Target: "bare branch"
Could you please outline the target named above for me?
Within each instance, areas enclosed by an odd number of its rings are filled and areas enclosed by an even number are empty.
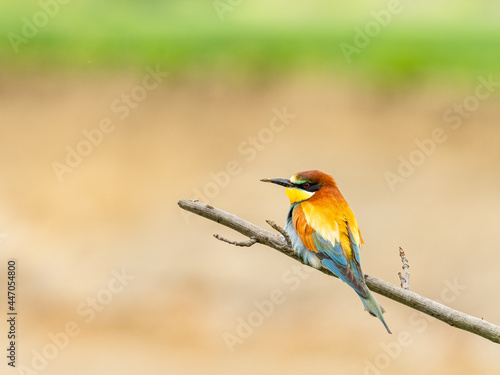
[[[404,251],[400,246],[399,251],[400,255],[402,263],[403,263],[402,269],[404,270],[405,276],[403,277],[401,273],[402,272],[398,272],[401,284],[401,287],[407,290],[411,290],[410,285],[410,276],[408,260],[407,259]]]
[[[430,299],[365,273],[366,283],[370,290],[444,322],[450,325],[467,331],[485,338],[496,343],[500,343],[500,327],[484,320],[448,307]],[[276,250],[298,261],[303,264],[303,260],[290,251],[288,246],[284,246],[281,236],[276,235],[242,219],[232,214],[207,205],[203,203],[190,200],[180,200],[178,203],[181,208],[233,229],[242,234]],[[320,271],[331,276],[335,276],[325,268],[321,268]]]
[[[217,234],[214,234],[214,237],[219,240],[226,243],[241,247],[249,247],[255,244],[258,241],[254,238],[250,238],[249,240],[240,242],[229,240]]]

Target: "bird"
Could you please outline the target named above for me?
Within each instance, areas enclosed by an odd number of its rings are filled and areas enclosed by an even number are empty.
[[[367,311],[381,321],[389,334],[391,332],[383,317],[384,310],[379,304],[365,283],[364,275],[360,263],[360,249],[364,243],[355,217],[332,176],[318,170],[311,170],[296,173],[289,179],[278,178],[262,179],[261,181],[275,184],[285,187],[290,203],[285,229],[290,238],[293,250],[307,264],[317,268],[325,267],[356,291]]]

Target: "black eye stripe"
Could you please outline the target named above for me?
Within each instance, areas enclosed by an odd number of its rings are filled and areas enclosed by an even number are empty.
[[[322,185],[318,183],[312,183],[306,182],[300,185],[300,187],[301,189],[306,191],[313,192],[317,191],[321,189]]]

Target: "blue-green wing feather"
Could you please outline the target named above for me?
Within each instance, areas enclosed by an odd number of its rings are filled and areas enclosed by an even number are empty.
[[[323,265],[342,280],[350,286],[361,296],[366,297],[367,295],[366,288],[358,262],[348,259],[344,250],[339,242],[333,244],[329,241],[325,239],[316,231],[312,236],[319,253],[317,255]],[[359,260],[359,254],[357,256]]]

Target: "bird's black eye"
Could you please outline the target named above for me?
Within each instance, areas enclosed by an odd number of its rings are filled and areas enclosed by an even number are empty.
[[[310,183],[306,183],[308,182],[305,183],[301,186],[304,186],[302,187],[306,189],[310,187]]]

